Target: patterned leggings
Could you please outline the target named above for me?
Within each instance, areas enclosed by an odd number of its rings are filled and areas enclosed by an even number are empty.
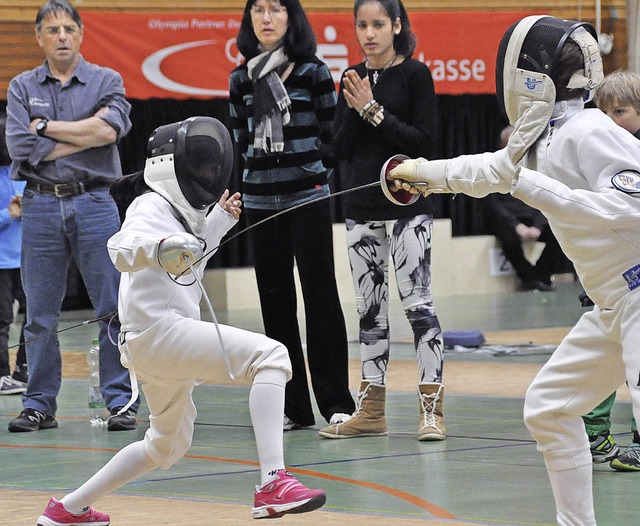
[[[419,215],[412,218],[390,221],[362,221],[346,220],[348,252],[359,317],[362,379],[385,386],[389,358],[388,281],[389,255],[393,258],[400,298],[413,332],[421,382],[442,382],[444,344],[442,332],[434,307],[431,291],[430,257],[432,240],[432,217],[428,215]]]

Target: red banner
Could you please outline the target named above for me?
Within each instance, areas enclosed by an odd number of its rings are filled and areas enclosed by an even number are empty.
[[[82,16],[85,26],[82,54],[88,61],[116,69],[123,77],[128,97],[133,99],[162,98],[197,98],[228,97],[228,73],[244,60],[236,48],[235,39],[241,22],[241,14],[190,13],[127,13],[83,12]],[[418,44],[414,57],[430,66],[438,94],[495,94],[495,62],[498,44],[506,29],[514,22],[532,13],[524,12],[480,12],[468,13],[446,12],[416,12],[410,14],[412,29],[416,33]],[[345,67],[363,60],[355,33],[352,13],[307,13],[318,40],[318,56],[327,63],[337,84]]]

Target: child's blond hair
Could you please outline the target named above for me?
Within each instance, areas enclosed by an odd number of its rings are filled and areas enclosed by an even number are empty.
[[[597,87],[594,98],[595,105],[603,111],[607,112],[612,109],[614,105],[619,106],[632,106],[640,116],[640,75],[628,70],[618,70],[610,74],[606,75],[601,84]]]

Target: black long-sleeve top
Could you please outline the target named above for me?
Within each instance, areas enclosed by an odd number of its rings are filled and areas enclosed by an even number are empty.
[[[379,180],[381,168],[386,160],[396,154],[404,154],[412,158],[420,157],[431,158],[436,147],[436,97],[431,73],[426,65],[412,58],[407,58],[401,63],[381,72],[377,82],[372,89],[375,100],[384,107],[384,120],[377,128],[363,120],[355,109],[348,108],[343,94],[344,84],[341,82],[333,129],[333,142],[338,160],[342,188],[351,188]],[[408,206],[399,206],[390,202],[378,186],[355,192],[347,193],[343,200],[345,218],[357,220],[382,220],[397,219],[433,213],[428,198],[420,198],[415,204]],[[364,62],[349,69],[355,69],[362,78],[368,73]]]

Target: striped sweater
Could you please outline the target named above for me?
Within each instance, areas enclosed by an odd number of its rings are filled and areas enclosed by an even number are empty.
[[[239,151],[245,162],[243,174],[243,202],[246,209],[281,210],[328,195],[329,191],[325,156],[329,149],[332,123],[337,99],[334,82],[327,66],[315,57],[296,63],[294,69],[284,83],[292,103],[290,110],[291,120],[284,128],[284,152],[267,152],[253,147],[254,122],[253,117],[253,85],[248,75],[245,62],[230,74],[230,114],[234,137]]]

